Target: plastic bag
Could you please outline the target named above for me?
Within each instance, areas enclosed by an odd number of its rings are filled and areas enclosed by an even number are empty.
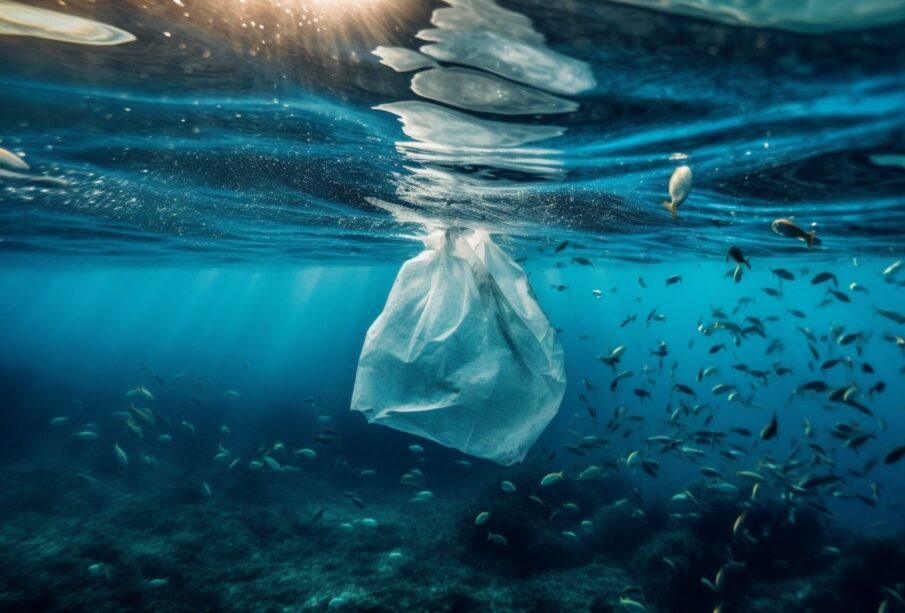
[[[566,386],[563,351],[549,322],[535,300],[524,271],[492,242],[486,231],[436,230],[424,239],[425,250],[402,266],[383,311],[369,329],[360,358],[352,399],[352,409],[362,412],[369,421],[432,440],[474,456],[507,465],[522,461],[531,446],[559,409]]]

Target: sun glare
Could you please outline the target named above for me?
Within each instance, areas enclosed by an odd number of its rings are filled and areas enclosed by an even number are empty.
[[[382,1],[380,0],[309,0],[309,3],[322,9],[328,10],[332,9],[341,10],[352,8],[358,8],[378,4]]]
[[[360,46],[376,46],[391,38],[401,23],[417,4],[417,0],[198,0],[190,5],[182,0],[171,0],[183,10],[180,17],[192,22],[205,24],[226,35],[249,55],[275,57],[303,48],[321,57],[339,58],[356,53]],[[223,10],[226,4],[230,10]]]

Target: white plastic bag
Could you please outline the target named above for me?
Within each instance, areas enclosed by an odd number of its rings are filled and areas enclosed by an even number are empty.
[[[522,461],[531,446],[558,410],[566,387],[563,352],[550,323],[535,300],[524,271],[492,242],[486,231],[436,230],[424,239],[425,250],[402,266],[384,309],[368,331],[359,362],[352,399],[352,409],[362,412],[369,421],[426,438],[471,455],[507,465]]]

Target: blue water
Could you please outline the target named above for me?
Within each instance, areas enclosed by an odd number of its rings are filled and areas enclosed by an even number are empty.
[[[151,256],[181,261],[350,259],[398,261],[406,252],[397,226],[365,199],[376,198],[428,210],[453,206],[457,217],[483,218],[513,236],[553,241],[573,232],[614,255],[663,259],[667,250],[721,255],[727,242],[763,252],[792,252],[797,246],[771,236],[768,224],[774,217],[793,215],[804,225],[817,223],[828,242],[824,255],[841,256],[854,249],[880,252],[901,247],[902,168],[871,163],[870,155],[902,154],[905,57],[894,27],[811,37],[771,30],[735,28],[605,3],[577,2],[551,13],[531,3],[510,8],[529,15],[554,51],[587,64],[595,85],[566,98],[579,103],[575,113],[528,117],[527,123],[564,126],[563,135],[541,142],[506,165],[499,148],[469,164],[459,155],[416,163],[396,151],[395,142],[407,142],[395,117],[370,107],[418,97],[409,90],[410,75],[382,66],[370,51],[381,45],[418,49],[415,33],[429,24],[429,8],[406,2],[370,6],[346,16],[325,12],[332,25],[321,32],[305,27],[276,41],[267,33],[285,24],[264,1],[246,7],[224,16],[204,5],[186,12],[170,2],[143,11],[131,28],[138,42],[106,48],[4,36],[2,146],[24,152],[38,172],[72,180],[67,191],[20,183],[4,185],[3,248],[14,253],[114,255],[131,260]],[[686,153],[695,173],[695,191],[678,230],[658,210],[676,153]],[[131,3],[88,10],[99,19],[128,23]],[[427,177],[412,168],[452,174],[445,182]],[[265,34],[249,34],[245,25],[256,16]],[[515,123],[519,119],[479,112],[473,116]]]
[[[905,610],[904,463],[888,455],[905,444],[904,270],[889,270],[905,253],[905,73],[900,2],[870,3],[841,21],[832,2],[810,13],[757,12],[755,2],[728,15],[678,1],[673,12],[598,0],[422,3],[413,0],[189,2],[105,2],[28,3],[122,28],[137,40],[109,47],[2,34],[9,3],[0,2],[0,147],[28,162],[25,171],[0,157],[0,518],[0,608],[7,610],[453,610],[848,611]],[[419,254],[428,227],[485,228],[524,271],[564,350],[567,387],[559,412],[520,465],[502,467],[366,421],[349,409],[365,333],[382,310],[402,262]],[[694,170],[694,187],[674,221],[662,207],[671,173],[682,164]],[[155,415],[136,432],[123,424],[136,385],[147,388]],[[789,218],[821,239],[815,248],[770,230],[776,218]],[[728,247],[739,246],[752,265],[736,283]],[[692,451],[661,450],[657,435],[675,437]],[[618,345],[626,351],[615,370],[599,361]],[[805,476],[838,476],[831,484],[800,489]],[[537,485],[545,474],[562,470],[567,479],[550,488]],[[851,385],[853,403],[830,399],[831,392]],[[759,434],[775,414],[779,434],[766,440]],[[794,391],[811,380],[826,383],[824,392]],[[702,429],[720,434],[713,445],[694,438]],[[734,385],[735,399],[711,391],[718,384]],[[602,466],[601,477],[577,479],[588,466]],[[759,493],[738,471],[761,474]],[[839,284],[811,282],[821,272],[834,273]],[[782,282],[770,270],[788,268],[796,280]],[[423,65],[397,73],[400,57]],[[738,485],[736,493],[715,492],[717,482]],[[750,328],[737,336],[713,322]],[[616,371],[634,372],[610,391]],[[504,479],[518,486],[511,496],[499,490]],[[651,476],[636,458],[659,463]],[[264,457],[290,468],[275,473]]]

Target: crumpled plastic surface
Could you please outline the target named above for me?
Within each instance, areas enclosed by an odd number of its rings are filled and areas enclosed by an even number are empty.
[[[484,230],[437,229],[424,239],[425,250],[402,266],[383,311],[368,331],[358,366],[351,407],[363,413],[368,421],[417,435],[476,457],[507,465],[522,461],[534,442],[558,411],[566,386],[563,352],[550,323],[538,305],[523,270],[495,245]]]

